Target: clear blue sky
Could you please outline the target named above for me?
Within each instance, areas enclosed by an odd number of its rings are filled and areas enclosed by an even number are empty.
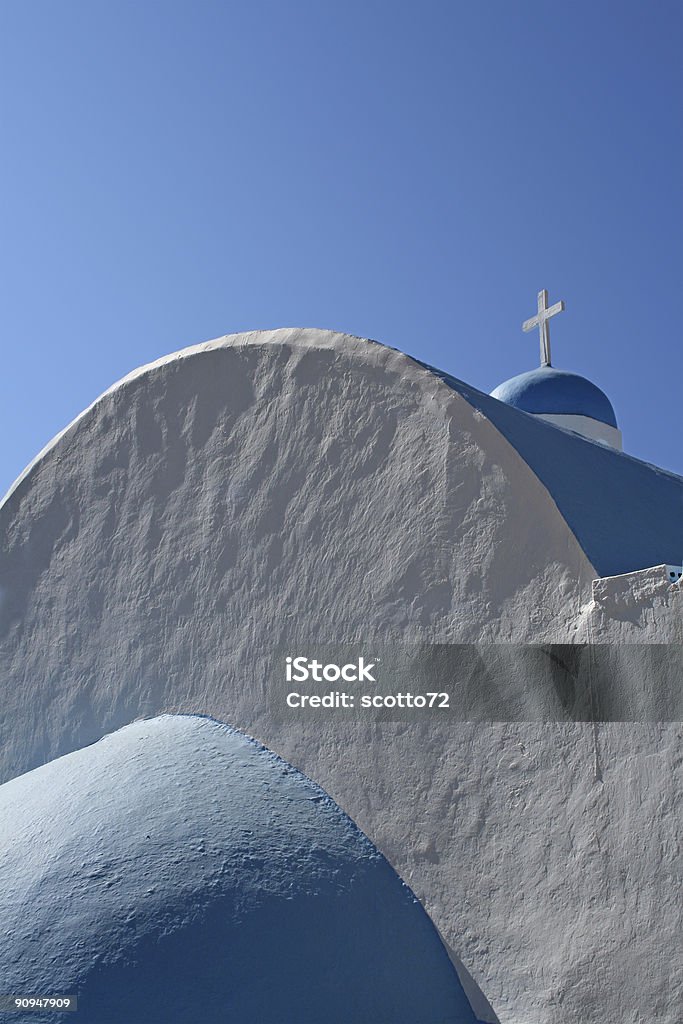
[[[361,0],[221,0],[3,0],[0,11],[1,192],[2,196],[0,492],[47,441],[107,387],[136,366],[193,343],[240,330],[294,325],[328,327],[371,337],[428,360],[483,390],[539,362],[537,338],[520,332],[542,286],[568,306],[552,329],[554,364],[586,374],[607,391],[615,407],[629,453],[682,473],[683,350],[680,325],[683,272],[683,5],[680,0],[581,0],[563,4],[550,0]]]

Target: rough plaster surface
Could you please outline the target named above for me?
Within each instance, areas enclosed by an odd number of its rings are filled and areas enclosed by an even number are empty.
[[[244,735],[206,718],[165,716],[132,724],[89,747],[56,760],[0,787],[0,860],[4,879],[0,892],[0,976],[4,993],[77,994],[80,1024],[243,1024],[350,1024],[477,1024],[440,937],[419,903],[384,858],[318,786]],[[73,1015],[28,1014],[44,1023]],[[0,1012],[0,1019],[11,1023],[18,1015]]]
[[[250,732],[322,785],[380,848],[423,901],[444,938],[486,993],[503,1024],[628,1024],[643,1020],[679,1024],[683,993],[681,954],[681,726],[661,725],[395,723],[359,725],[283,721],[270,713],[276,652],[301,640],[557,641],[679,642],[681,589],[637,584],[628,615],[616,614],[620,583],[593,595],[594,571],[547,490],[492,421],[430,371],[390,348],[327,332],[294,330],[236,336],[190,349],[131,375],[96,402],[29,469],[0,507],[0,641],[3,778],[10,778],[135,719],[169,710],[208,713]]]
[[[587,606],[584,619],[586,635],[594,642],[625,643],[649,642],[683,644],[683,588],[680,583],[672,584],[668,578],[667,567],[661,564],[648,570],[594,580],[592,590],[592,602]]]

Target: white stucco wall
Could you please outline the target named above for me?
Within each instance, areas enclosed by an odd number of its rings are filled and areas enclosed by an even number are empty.
[[[0,506],[0,746],[4,779],[82,745],[134,719],[170,710],[206,712],[248,731],[326,788],[408,880],[445,938],[485,992],[504,1024],[587,1024],[645,1019],[677,1024],[683,989],[681,962],[671,937],[679,931],[681,727],[677,725],[506,724],[290,722],[269,713],[273,650],[295,638],[308,640],[571,641],[588,637],[593,624],[600,638],[673,642],[680,619],[679,588],[620,619],[595,602],[591,587],[595,574],[545,488],[494,426],[437,378],[397,351],[331,332],[289,330],[233,336],[185,351],[131,375],[101,398],[36,461]]]

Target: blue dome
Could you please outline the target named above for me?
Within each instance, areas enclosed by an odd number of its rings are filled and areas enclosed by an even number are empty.
[[[79,1024],[170,1024],[244,1022],[263,1024],[346,1024],[363,1019],[381,1024],[476,1024],[474,1013],[438,933],[419,902],[369,840],[319,787],[257,743],[212,719],[187,716],[166,716],[137,723],[0,786],[0,859],[3,869],[0,975],[5,991],[77,995]],[[31,1014],[32,1024],[54,1024],[55,1012]]]
[[[616,417],[611,403],[603,391],[587,379],[577,374],[544,366],[516,376],[502,383],[492,392],[491,396],[527,413],[538,414],[571,415],[586,416],[612,427],[617,427]]]

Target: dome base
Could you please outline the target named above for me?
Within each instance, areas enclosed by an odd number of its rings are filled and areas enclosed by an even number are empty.
[[[587,416],[564,414],[547,414],[532,414],[557,426],[571,431],[589,439],[611,447],[619,451],[623,451],[622,432],[617,428]]]

